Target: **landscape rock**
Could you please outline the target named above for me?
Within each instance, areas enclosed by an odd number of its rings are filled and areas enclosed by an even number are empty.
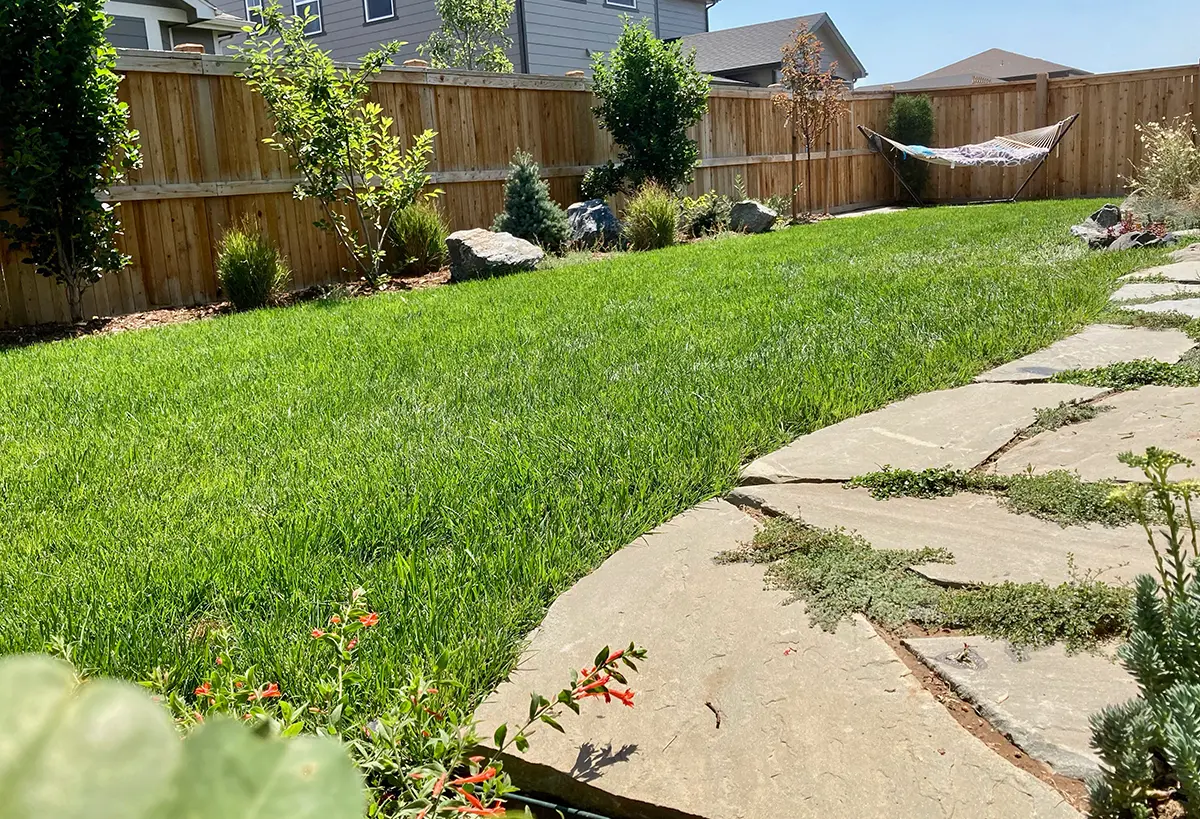
[[[1156,570],[1152,552],[1146,546],[1144,533],[1140,526],[1104,527],[1097,524],[1064,527],[1055,522],[1009,511],[1000,499],[990,495],[966,492],[939,498],[900,497],[877,501],[867,489],[847,489],[838,484],[808,484],[741,486],[726,497],[733,503],[800,520],[809,525],[830,530],[841,526],[859,534],[875,548],[886,550],[918,550],[925,547],[942,548],[954,555],[954,563],[930,563],[912,567],[915,572],[935,582],[952,586],[1012,582],[1045,582],[1055,586],[1087,572],[1102,572],[1107,583],[1130,581],[1139,574]]]
[[[1200,297],[1190,299],[1177,299],[1134,305],[1133,309],[1140,311],[1156,313],[1180,313],[1195,318],[1200,318]]]
[[[1047,348],[1000,366],[977,377],[976,382],[1021,382],[1044,381],[1061,371],[1073,369],[1087,369],[1127,361],[1150,358],[1175,364],[1195,343],[1181,330],[1160,330],[1110,325],[1090,325],[1079,333],[1059,341]],[[1137,309],[1146,309],[1146,305],[1138,305]]]
[[[1200,298],[1200,286],[1183,283],[1171,282],[1155,282],[1135,281],[1124,285],[1111,295],[1110,302],[1120,302],[1145,299],[1175,297],[1194,294]],[[1135,305],[1132,309],[1140,309],[1140,305]]]
[[[1169,258],[1174,262],[1200,262],[1200,243],[1193,243],[1186,247],[1175,251],[1169,254]]]
[[[1024,473],[1028,467],[1040,475],[1055,470],[1077,471],[1084,481],[1115,480],[1125,481],[1144,480],[1141,473],[1119,462],[1118,454],[1128,451],[1139,453],[1152,446],[1176,452],[1200,463],[1200,388],[1145,386],[1134,390],[1115,394],[1097,403],[1112,408],[1090,420],[1040,434],[1018,444],[996,459],[995,472],[1007,475]],[[1200,468],[1180,465],[1172,470],[1173,479],[1200,478]]]
[[[945,680],[960,697],[974,705],[977,711],[1030,756],[1047,763],[1056,773],[1080,780],[1099,771],[1099,758],[1090,745],[1091,733],[1089,716],[1111,705],[1122,704],[1138,695],[1137,683],[1121,665],[1101,653],[1079,652],[1069,655],[1061,645],[1034,650],[1015,650],[1007,642],[973,637],[909,638],[902,642],[927,666]]]
[[[1167,281],[1186,284],[1200,284],[1200,252],[1198,252],[1194,261],[1180,261],[1169,264],[1152,267],[1130,273],[1121,277],[1121,281],[1134,281],[1144,279],[1163,279]]]
[[[497,724],[520,725],[526,720],[531,691],[553,694],[598,648],[638,642],[651,652],[628,682],[636,693],[635,708],[589,700],[579,716],[564,716],[565,734],[544,727],[532,738],[529,751],[504,756],[504,768],[528,791],[545,793],[579,809],[627,819],[762,819],[766,817],[987,817],[993,819],[1078,816],[1055,790],[989,749],[959,725],[865,620],[858,616],[831,633],[812,626],[802,605],[784,605],[788,593],[765,589],[762,565],[717,563],[714,558],[754,537],[755,521],[725,501],[711,501],[678,516],[618,552],[554,602],[515,671],[477,711],[481,735],[490,738]]]
[[[732,206],[729,223],[731,231],[750,233],[761,233],[769,230],[778,218],[778,214],[773,210],[754,200],[744,200]]]
[[[1168,233],[1162,238],[1150,231],[1132,231],[1118,236],[1106,249],[1110,251],[1117,251],[1126,250],[1138,247],[1145,247],[1174,244],[1176,240],[1173,235]]]
[[[1105,205],[1090,216],[1090,221],[1102,228],[1107,228],[1114,227],[1122,222],[1122,214],[1119,206],[1110,203]]]
[[[884,465],[915,470],[948,465],[963,470],[978,466],[1035,420],[1035,408],[1056,407],[1060,402],[1093,398],[1104,390],[1065,384],[1028,384],[983,383],[917,395],[875,411],[842,421],[798,438],[790,444],[749,464],[742,472],[742,484],[776,483],[804,480],[844,480],[879,469]]]
[[[447,239],[450,262],[450,282],[457,282],[506,274],[521,271],[533,270],[544,257],[543,251],[534,244],[504,232],[494,232],[479,228],[454,232]]]
[[[594,199],[571,204],[567,210],[571,243],[587,247],[604,247],[614,245],[620,240],[620,223],[611,209],[603,200]]]
[[[1104,249],[1114,242],[1114,235],[1110,233],[1107,227],[1103,226],[1094,219],[1095,215],[1070,228],[1070,233],[1088,243],[1090,249]],[[1096,214],[1104,213],[1103,209]],[[1118,224],[1120,222],[1118,210]],[[1106,208],[1115,206],[1107,205]]]

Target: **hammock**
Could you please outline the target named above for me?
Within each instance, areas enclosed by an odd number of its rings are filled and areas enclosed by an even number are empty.
[[[1013,167],[1037,162],[1037,166],[1010,200],[1014,202],[1078,117],[1076,114],[1055,124],[1010,135],[997,137],[982,143],[949,148],[931,148],[919,145],[903,145],[863,126],[857,126],[873,151],[883,156],[909,193],[921,205],[921,201],[911,190],[900,176],[885,150],[890,146],[905,159],[911,158],[952,168],[961,167]]]

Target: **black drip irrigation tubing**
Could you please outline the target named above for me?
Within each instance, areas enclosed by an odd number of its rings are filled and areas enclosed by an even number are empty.
[[[612,818],[580,809],[570,807],[517,793],[505,795],[505,799],[533,807],[547,809],[555,812],[559,815],[573,819],[610,819]]]

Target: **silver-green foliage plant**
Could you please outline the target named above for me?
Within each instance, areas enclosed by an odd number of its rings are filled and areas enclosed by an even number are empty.
[[[359,819],[365,808],[363,781],[341,743],[331,738],[310,736],[287,740],[263,735],[229,718],[213,718],[181,740],[166,710],[135,685],[111,680],[78,681],[71,664],[42,655],[16,655],[0,660],[0,815],[4,819],[163,819],[209,819],[213,817],[254,817],[258,819]]]
[[[284,257],[255,221],[247,217],[225,232],[218,247],[217,278],[222,291],[238,310],[256,309],[266,306],[277,300],[288,289],[291,279],[291,272]]]
[[[569,228],[566,214],[551,197],[547,184],[540,176],[540,167],[529,153],[518,150],[511,161],[505,189],[505,209],[495,218],[493,230],[505,232],[534,243],[553,253],[560,253],[569,239]]]
[[[653,250],[675,244],[677,237],[677,226],[679,215],[678,205],[668,190],[657,184],[647,184],[630,200],[627,206],[623,226],[623,235],[631,250]]]
[[[515,7],[514,0],[436,0],[435,6],[441,25],[418,50],[424,56],[428,58],[434,68],[456,68],[503,73],[512,72],[513,66],[507,55],[513,44],[507,32]]]
[[[1200,817],[1200,582],[1196,524],[1191,505],[1200,492],[1200,483],[1193,481],[1172,482],[1168,471],[1177,465],[1192,466],[1192,462],[1175,453],[1149,447],[1144,455],[1122,454],[1121,461],[1142,471],[1148,483],[1133,483],[1113,492],[1114,501],[1128,506],[1142,524],[1155,557],[1158,576],[1142,575],[1136,579],[1131,633],[1127,644],[1120,649],[1120,659],[1139,684],[1140,696],[1124,704],[1107,708],[1092,716],[1093,744],[1103,762],[1102,774],[1090,782],[1091,816],[1097,819],[1146,819],[1161,815]],[[1157,532],[1154,520],[1163,521]]]
[[[408,150],[380,105],[369,100],[370,79],[388,64],[404,43],[389,42],[363,56],[356,67],[341,68],[303,32],[311,17],[287,17],[275,2],[262,10],[262,22],[247,29],[250,36],[237,52],[247,65],[241,77],[262,96],[275,127],[274,136],[264,141],[272,147],[287,153],[300,177],[294,192],[297,199],[316,199],[324,215],[316,226],[334,233],[353,259],[357,272],[373,284],[384,278],[387,237],[394,213],[417,200],[431,180],[426,171],[436,133],[428,129],[413,138]],[[424,195],[437,196],[438,190]]]

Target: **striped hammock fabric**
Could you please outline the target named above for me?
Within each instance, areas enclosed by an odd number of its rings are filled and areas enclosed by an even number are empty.
[[[875,151],[882,154],[886,143],[905,156],[931,163],[952,167],[978,167],[985,166],[1010,167],[1039,162],[1049,154],[1068,119],[1052,125],[1007,136],[1000,136],[986,142],[950,148],[931,148],[919,145],[904,145],[866,128],[861,128]]]

